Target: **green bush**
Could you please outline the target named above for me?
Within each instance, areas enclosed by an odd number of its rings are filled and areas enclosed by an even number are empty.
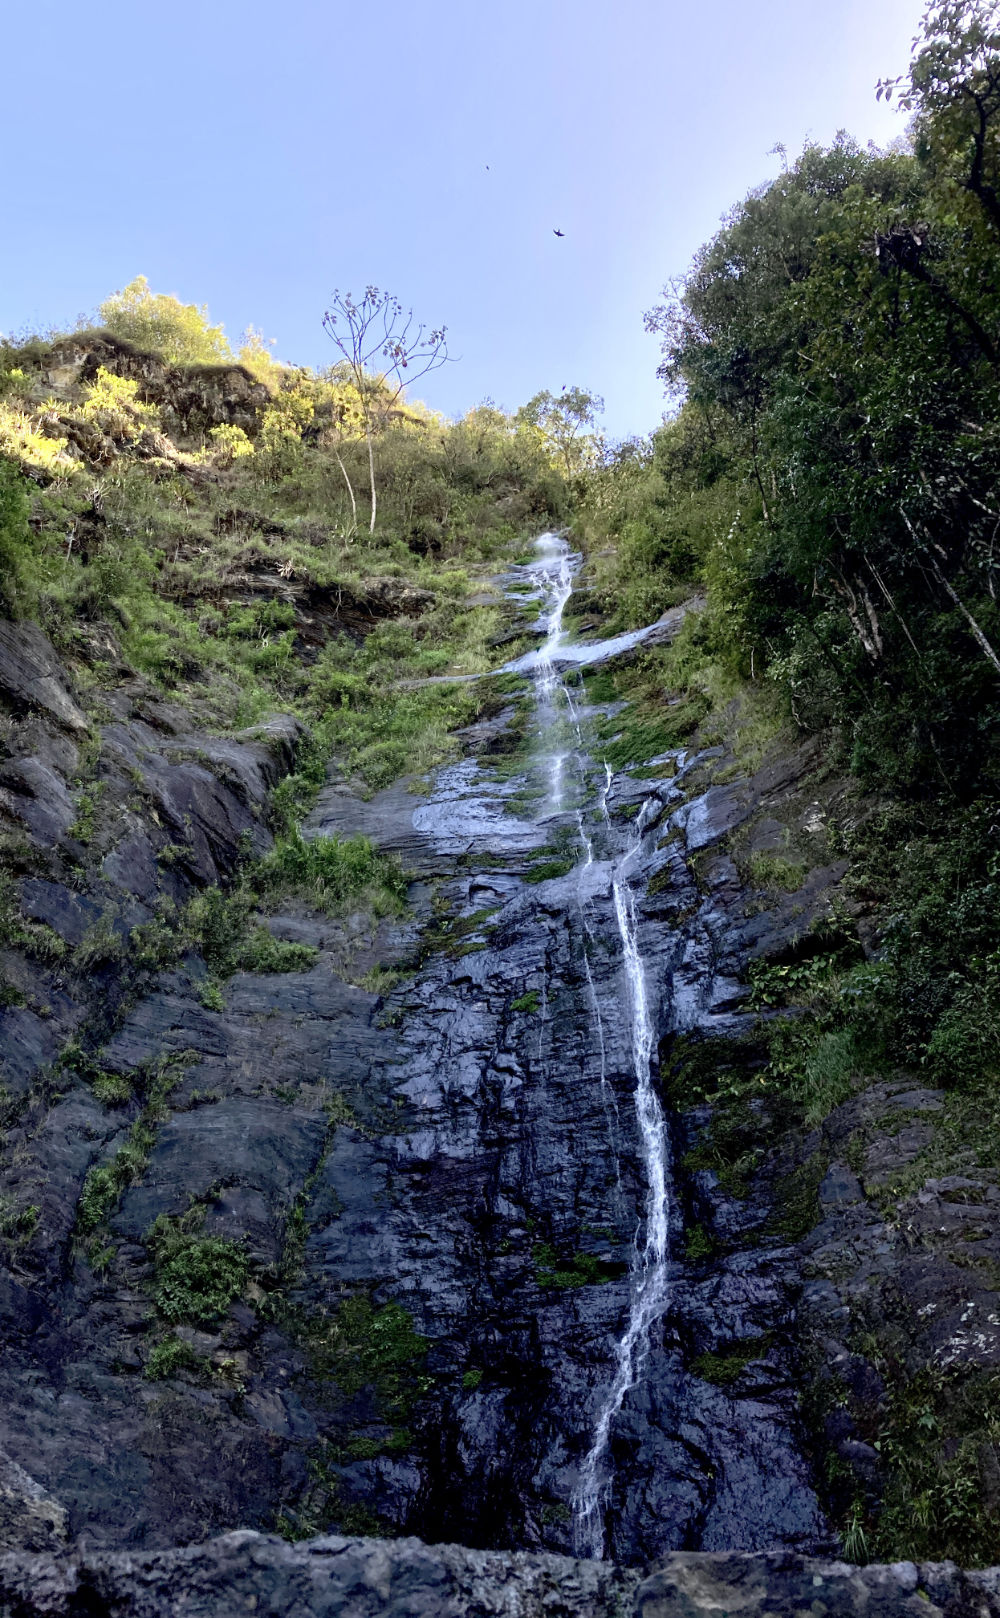
[[[214,886],[190,900],[181,925],[189,943],[200,950],[210,973],[224,979],[239,971],[270,973],[307,970],[316,960],[316,951],[308,946],[282,942],[252,918],[258,905],[255,895],[243,884],[228,892]]]
[[[208,435],[212,447],[211,451],[212,457],[219,465],[230,466],[239,460],[255,454],[254,446],[243,428],[230,423],[222,423],[210,429]]]
[[[153,294],[145,276],[139,275],[122,290],[111,295],[100,307],[100,316],[106,328],[141,349],[157,353],[172,364],[215,364],[234,360],[222,326],[210,326],[207,306],[184,305],[173,295]]]
[[[146,1379],[153,1381],[173,1378],[183,1371],[191,1371],[199,1368],[202,1362],[200,1358],[190,1345],[177,1337],[167,1337],[154,1344],[146,1361],[143,1373]]]
[[[23,1244],[30,1240],[37,1228],[39,1216],[39,1208],[33,1204],[16,1207],[6,1198],[0,1198],[0,1239],[16,1246]]]
[[[136,443],[147,429],[159,427],[159,412],[156,406],[138,398],[138,383],[134,380],[114,375],[104,367],[99,367],[96,377],[79,412],[83,419],[93,423],[114,440],[122,444]]]
[[[29,610],[32,598],[28,517],[30,508],[23,480],[14,464],[0,456],[0,610],[6,617],[17,617]]]
[[[262,892],[272,897],[281,894],[297,895],[330,914],[342,913],[347,906],[361,901],[368,902],[376,915],[400,915],[405,905],[407,881],[397,860],[379,853],[363,835],[348,839],[320,836],[306,840],[297,829],[278,840],[270,853],[260,862],[254,877]]]
[[[366,1293],[358,1293],[344,1300],[337,1312],[310,1340],[315,1373],[321,1378],[334,1380],[346,1395],[352,1396],[368,1385],[374,1389],[383,1412],[394,1418],[406,1416],[423,1384],[422,1369],[428,1348],[427,1339],[416,1331],[409,1311],[393,1301],[378,1308]]]
[[[154,1259],[153,1298],[159,1313],[169,1322],[203,1326],[214,1325],[246,1287],[250,1272],[249,1260],[245,1252],[237,1243],[221,1238],[201,1236],[194,1227],[201,1221],[188,1216],[178,1221],[160,1215],[148,1236]]]

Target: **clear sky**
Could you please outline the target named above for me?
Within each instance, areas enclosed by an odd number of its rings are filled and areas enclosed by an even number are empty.
[[[207,306],[233,339],[251,322],[277,341],[276,354],[294,363],[325,364],[333,355],[320,323],[331,290],[386,286],[430,324],[447,323],[455,363],[427,380],[420,391],[433,406],[455,414],[489,396],[513,409],[539,388],[579,384],[605,394],[607,429],[617,436],[654,427],[662,411],[656,341],[643,333],[642,314],[746,190],[777,172],[776,141],[795,154],[807,137],[828,141],[839,127],[883,145],[903,130],[899,116],[874,102],[874,80],[904,68],[923,0],[510,0],[498,7],[467,0],[352,0],[171,0],[152,6],[123,0],[42,0],[37,6],[4,6],[4,117],[8,146],[1,208],[6,246],[0,266],[0,332],[70,322],[141,272],[155,289]]]

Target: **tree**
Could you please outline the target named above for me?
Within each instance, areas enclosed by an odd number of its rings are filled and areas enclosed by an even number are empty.
[[[413,310],[405,311],[395,295],[368,285],[360,302],[349,293],[334,292],[332,303],[323,318],[323,326],[342,355],[357,397],[368,451],[371,503],[369,532],[374,534],[377,510],[374,439],[379,430],[384,429],[396,409],[405,385],[414,383],[449,360],[445,327],[429,329],[421,323],[414,324]]]
[[[590,461],[596,458],[596,441],[593,433],[587,431],[595,426],[597,417],[604,407],[603,397],[575,386],[566,388],[557,396],[546,390],[537,393],[516,413],[518,423],[536,430],[548,448],[560,461],[568,478],[578,472]]]
[[[140,275],[100,305],[99,312],[105,328],[141,348],[159,353],[169,364],[218,364],[232,361],[233,356],[222,326],[210,326],[207,306],[183,305],[174,295],[153,294],[145,276]]]
[[[1000,233],[1000,20],[994,0],[938,0],[924,10],[921,35],[913,43],[922,46],[912,61],[909,74],[878,82],[877,96],[889,100],[897,92],[900,108],[916,114],[916,149],[930,170],[946,173],[977,199],[994,232]]]
[[[982,739],[1000,719],[1000,542],[998,410],[1000,243],[990,199],[1000,183],[1000,39],[995,6],[948,2],[930,7],[902,98],[913,119],[913,150],[867,151],[841,135],[830,150],[810,147],[770,185],[751,193],[697,257],[690,275],[646,321],[663,339],[662,377],[684,408],[676,422],[705,423],[684,524],[708,585],[719,649],[745,672],[780,682],[800,723],[843,725],[853,736],[853,765],[918,793],[934,778],[959,791],[978,791],[996,763]],[[651,481],[638,492],[645,504],[632,526],[641,575],[664,569],[661,547],[682,524],[656,519],[657,490]],[[657,434],[655,465],[674,496],[675,434]]]

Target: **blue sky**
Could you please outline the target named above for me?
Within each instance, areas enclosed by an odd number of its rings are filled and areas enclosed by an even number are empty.
[[[48,0],[6,10],[4,102],[8,144],[3,207],[7,246],[0,270],[0,332],[70,322],[139,273],[188,302],[205,303],[234,339],[251,322],[276,339],[279,358],[319,365],[333,357],[320,323],[331,290],[387,286],[429,324],[446,323],[457,362],[428,379],[421,390],[431,405],[455,414],[486,397],[513,409],[539,388],[579,384],[605,394],[607,428],[616,436],[650,429],[663,411],[655,340],[643,333],[642,314],[746,190],[777,172],[776,141],[795,153],[808,137],[827,142],[839,127],[881,144],[903,131],[899,116],[874,102],[875,78],[904,68],[923,0],[686,0],[508,0],[503,9],[454,0],[343,5],[340,0],[182,0],[143,8],[117,0]]]

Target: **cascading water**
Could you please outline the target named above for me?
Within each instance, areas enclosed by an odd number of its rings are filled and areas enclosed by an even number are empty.
[[[641,844],[645,806],[637,821],[633,841],[616,866],[612,881],[615,914],[621,939],[631,1010],[631,1056],[635,1079],[634,1104],[648,1189],[644,1240],[635,1244],[629,1319],[617,1348],[615,1375],[600,1407],[589,1450],[584,1458],[573,1503],[575,1545],[581,1555],[602,1558],[605,1548],[603,1505],[609,1482],[605,1475],[605,1461],[613,1425],[629,1390],[637,1383],[649,1347],[652,1327],[662,1315],[667,1299],[667,1262],[669,1230],[668,1149],[664,1116],[652,1084],[652,1052],[655,1038],[638,935],[638,921],[634,897],[627,880],[627,867]],[[613,779],[608,765],[601,809],[608,823],[607,799]]]
[[[551,605],[546,621],[546,638],[537,653],[534,668],[537,708],[543,732],[550,732],[548,809],[557,813],[562,807],[563,773],[566,755],[558,737],[557,695],[566,695],[556,668],[554,659],[563,637],[562,621],[564,610],[572,592],[573,568],[571,555],[565,542],[547,534],[537,543],[541,554],[539,569],[551,591]]]
[[[628,867],[641,846],[647,814],[643,805],[629,846],[613,867],[611,887],[628,991],[631,1063],[635,1081],[634,1102],[641,1154],[647,1183],[644,1237],[635,1240],[628,1322],[616,1349],[614,1377],[602,1400],[573,1499],[574,1540],[579,1554],[599,1559],[605,1554],[604,1505],[609,1486],[606,1460],[613,1426],[627,1395],[640,1376],[654,1325],[663,1313],[667,1297],[667,1262],[669,1231],[669,1168],[667,1135],[663,1113],[653,1087],[652,1058],[655,1036],[640,945],[635,899],[628,880]],[[541,726],[550,741],[548,806],[551,813],[561,810],[566,752],[558,735],[557,701],[562,699],[582,750],[581,721],[557,666],[557,657],[572,651],[563,644],[562,618],[573,588],[573,560],[564,542],[547,535],[538,543],[542,556],[536,566],[552,595],[544,642],[532,660]],[[582,810],[577,812],[578,833],[584,859],[581,867],[580,906],[588,936],[592,936],[585,908],[583,880],[594,864],[594,844],[585,829]],[[601,1055],[602,1089],[607,1081],[604,1027],[585,949],[585,961]],[[614,779],[607,764],[599,808],[606,831],[611,832],[608,798]]]

